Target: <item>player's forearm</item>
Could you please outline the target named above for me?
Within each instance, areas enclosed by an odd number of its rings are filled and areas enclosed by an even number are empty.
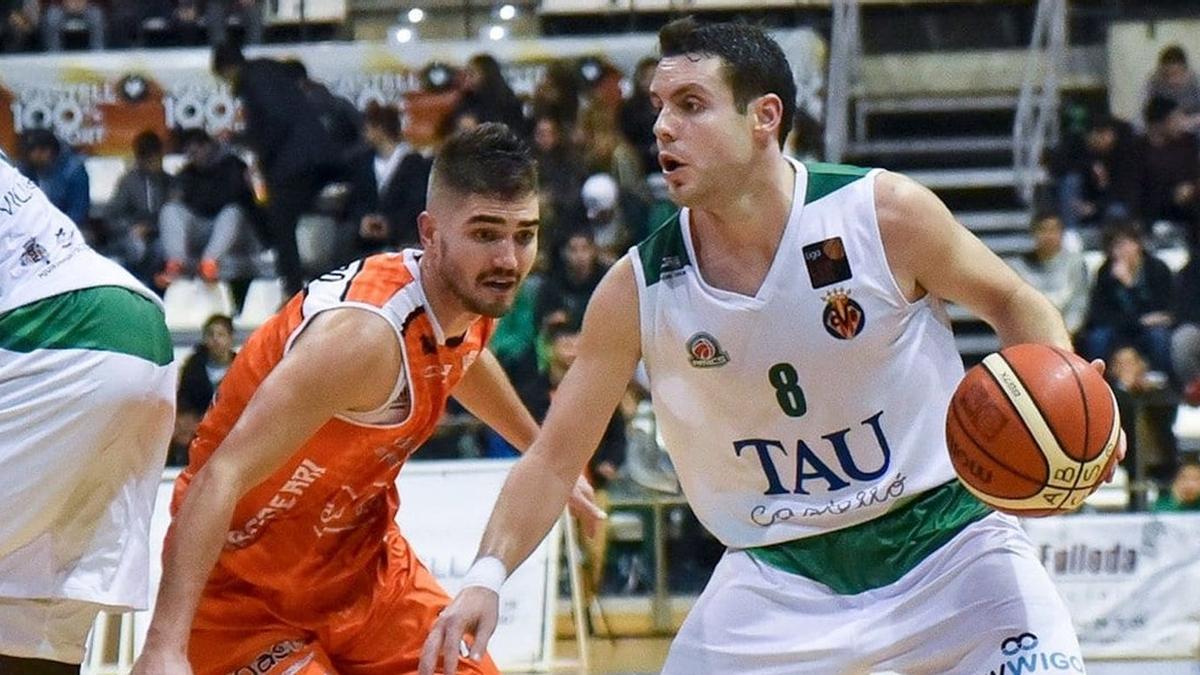
[[[237,493],[232,481],[223,480],[207,467],[196,475],[172,525],[173,532],[165,552],[162,579],[153,616],[146,641],[161,648],[186,650],[190,628],[204,586],[219,556],[237,499]]]
[[[1074,351],[1061,314],[1043,295],[1029,286],[1022,285],[1007,297],[1005,303],[989,322],[996,331],[1004,346],[1025,343],[1038,343],[1051,345],[1070,351]]]
[[[534,440],[538,430],[538,425],[514,389],[496,358],[490,351],[483,351],[476,362],[456,387],[452,395],[474,415],[489,426],[520,451],[524,452]]]
[[[578,470],[570,471],[567,467],[551,465],[539,452],[531,452],[518,461],[506,480],[481,542],[479,557],[494,557],[502,561],[509,574],[528,557],[550,530],[562,512],[578,475]]]

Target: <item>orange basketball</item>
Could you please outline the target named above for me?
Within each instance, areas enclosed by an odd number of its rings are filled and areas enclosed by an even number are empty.
[[[947,415],[947,443],[953,465],[962,484],[978,498],[995,509],[1019,516],[1043,516],[1072,511],[1080,506],[1102,481],[1117,445],[1120,423],[1114,395],[1102,376],[1084,359],[1063,350],[1040,344],[1020,344],[992,354],[969,370],[953,395]]]

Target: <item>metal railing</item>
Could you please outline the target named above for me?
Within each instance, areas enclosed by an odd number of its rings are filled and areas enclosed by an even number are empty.
[[[1026,204],[1032,204],[1041,170],[1041,160],[1047,146],[1057,143],[1060,131],[1059,115],[1061,75],[1064,66],[1067,47],[1067,0],[1038,0],[1035,23],[1013,130],[1014,172],[1018,193]]]
[[[847,149],[849,138],[850,103],[854,89],[859,81],[862,52],[860,25],[861,12],[858,0],[833,0],[832,7],[833,16],[826,93],[825,147],[827,161],[840,163]]]

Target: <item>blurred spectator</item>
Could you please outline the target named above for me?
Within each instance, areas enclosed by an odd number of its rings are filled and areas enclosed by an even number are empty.
[[[602,173],[610,175],[617,183],[620,209],[628,223],[638,232],[643,230],[649,214],[650,195],[646,182],[646,176],[638,152],[617,129],[615,120],[604,112],[604,105],[590,107],[580,126],[585,150],[584,163],[590,173]]]
[[[263,15],[263,3],[259,0],[206,0],[206,23],[210,45],[219,45],[227,40],[227,27],[231,24],[238,26],[242,29],[242,44],[260,44],[263,39],[264,20]]]
[[[500,65],[494,57],[488,54],[477,54],[470,59],[461,74],[462,97],[455,115],[468,114],[473,116],[477,123],[496,122],[504,123],[517,133],[524,135],[529,132],[524,116],[522,104],[503,76]]]
[[[150,287],[155,289],[154,278],[162,269],[164,262],[158,227],[160,213],[170,194],[172,178],[163,170],[163,142],[154,131],[144,131],[134,139],[133,147],[135,163],[119,180],[113,196],[107,205],[108,253]]]
[[[234,328],[230,317],[222,315],[212,315],[203,324],[201,341],[184,363],[181,371],[177,399],[176,421],[168,459],[168,466],[185,466],[188,462],[187,449],[195,433],[197,426],[211,404],[218,387],[237,353],[233,350]]]
[[[1088,307],[1088,296],[1090,284],[1089,274],[1082,254],[1063,249],[1063,223],[1055,214],[1043,213],[1035,217],[1031,227],[1035,243],[1034,251],[1011,261],[1012,265],[1021,277],[1045,295],[1061,311],[1069,333],[1074,337],[1082,327]]]
[[[579,113],[580,82],[578,73],[571,62],[564,60],[555,60],[548,64],[541,78],[535,87],[532,104],[533,115],[535,119],[550,118],[556,122],[560,132],[569,138],[575,126]]]
[[[234,350],[234,326],[231,317],[218,314],[208,318],[203,325],[201,341],[184,363],[181,369],[178,396],[178,410],[195,412],[202,416],[211,404],[217,389],[228,370],[236,354]]]
[[[5,52],[16,52],[29,51],[35,48],[39,22],[39,5],[38,0],[0,0],[0,48]]]
[[[599,260],[598,250],[593,240],[591,232],[585,229],[577,229],[566,236],[558,247],[556,256],[539,295],[535,311],[535,318],[541,330],[551,324],[561,323],[576,331],[581,326],[583,313],[591,296],[606,270]]]
[[[1163,374],[1170,373],[1170,334],[1173,285],[1171,271],[1163,261],[1145,251],[1140,233],[1133,223],[1116,223],[1105,233],[1106,260],[1098,270],[1089,305],[1089,311],[1081,351],[1089,358],[1108,359],[1119,346],[1135,346],[1147,356],[1151,367]]]
[[[616,477],[625,460],[626,448],[625,420],[619,407],[615,411],[594,454],[587,464],[587,474],[594,487],[603,488]],[[549,325],[545,333],[549,356],[546,377],[549,398],[553,398],[554,392],[575,360],[579,338],[578,329],[563,323]],[[538,418],[544,418],[544,408]]]
[[[621,105],[619,116],[620,128],[625,137],[637,152],[643,167],[648,173],[658,166],[656,140],[653,129],[658,113],[651,100],[649,89],[658,62],[656,57],[645,57],[637,63],[633,80],[633,90]]]
[[[1179,384],[1184,402],[1194,406],[1200,405],[1200,256],[1193,254],[1185,266],[1176,277],[1175,316],[1177,325],[1172,334],[1171,343],[1172,364],[1176,380]]]
[[[54,205],[68,216],[87,234],[91,231],[87,226],[90,207],[90,182],[84,161],[48,129],[34,129],[25,133],[23,139],[26,161],[20,168],[25,175],[36,183]]]
[[[1065,140],[1051,165],[1051,170],[1058,182],[1059,211],[1068,230],[1079,231],[1081,225],[1095,225],[1111,220],[1128,218],[1136,202],[1137,188],[1136,175],[1138,166],[1132,155],[1132,131],[1127,124],[1107,115],[1093,117],[1087,130],[1082,136],[1074,135]],[[1099,245],[1098,237],[1087,236],[1088,246]]]
[[[278,273],[284,279],[286,292],[293,295],[302,288],[305,276],[296,240],[296,226],[301,215],[311,208],[324,186],[343,177],[342,152],[333,141],[319,111],[302,88],[293,66],[269,59],[246,60],[236,43],[225,42],[215,48],[213,54],[213,72],[232,86],[234,94],[241,100],[246,129],[245,140],[254,152],[267,187],[266,225],[262,235],[276,251]]]
[[[636,242],[644,232],[634,232],[624,219],[619,204],[619,193],[616,181],[607,174],[600,173],[590,176],[584,183],[580,192],[589,228],[596,246],[601,265],[609,267]]]
[[[236,312],[240,312],[249,286],[257,271],[256,259],[260,249],[249,220],[254,208],[253,195],[246,164],[238,157],[228,152],[201,129],[185,131],[180,143],[187,156],[187,162],[176,177],[172,198],[162,209],[160,216],[160,230],[167,261],[162,281],[168,283],[183,274],[198,276],[208,282],[227,281],[232,292]]]
[[[580,193],[584,178],[581,157],[569,140],[560,121],[552,116],[540,116],[535,119],[533,146],[538,165],[540,198],[542,209],[542,243],[553,246],[558,232],[577,223],[582,213]]]
[[[527,277],[520,289],[512,307],[498,323],[488,346],[503,367],[518,394],[528,407],[540,399],[540,375],[537,349],[538,328],[535,316],[536,302],[545,279],[542,275],[535,273]]]
[[[61,0],[48,5],[45,9],[42,21],[43,44],[47,51],[55,52],[63,50],[63,32],[74,31],[82,31],[88,33],[88,47],[93,50],[104,50],[106,25],[104,12],[98,3],[87,0]]]
[[[1200,511],[1200,464],[1195,459],[1182,464],[1178,469],[1168,491],[1164,491],[1159,497],[1153,510],[1159,512]]]
[[[358,198],[363,203],[366,214],[360,218],[358,232],[360,248],[363,252],[419,246],[420,240],[417,225],[418,216],[424,209],[432,160],[418,152],[403,141],[400,114],[396,106],[373,103],[368,106],[365,116],[365,135],[371,149],[361,156],[367,170],[369,188]]]
[[[156,37],[159,43],[198,44],[204,31],[201,14],[201,0],[141,0],[137,2],[116,2],[110,10],[110,42],[114,47],[146,46],[152,43]]]
[[[1154,97],[1145,108],[1146,134],[1138,139],[1137,150],[1138,162],[1137,181],[1139,197],[1138,214],[1145,223],[1154,223],[1162,220],[1190,225],[1194,222],[1199,204],[1197,188],[1200,177],[1200,143],[1195,136],[1185,130],[1185,117],[1176,102],[1163,97]]]
[[[1108,362],[1105,376],[1111,384],[1118,408],[1120,420],[1127,437],[1127,454],[1122,463],[1129,472],[1131,481],[1138,481],[1148,477],[1163,483],[1173,474],[1177,461],[1177,441],[1172,430],[1178,410],[1177,401],[1167,388],[1167,377],[1161,372],[1151,371],[1148,362],[1138,350],[1131,346],[1124,346],[1115,350]]]
[[[1195,131],[1200,124],[1200,80],[1189,65],[1186,53],[1177,43],[1166,47],[1160,52],[1156,69],[1149,77],[1144,87],[1142,101],[1143,107],[1156,97],[1166,98],[1180,107],[1187,118],[1185,124],[1188,129]]]
[[[803,162],[821,162],[825,160],[824,131],[822,124],[802,107],[796,110],[791,133],[788,140],[789,154],[793,157]]]

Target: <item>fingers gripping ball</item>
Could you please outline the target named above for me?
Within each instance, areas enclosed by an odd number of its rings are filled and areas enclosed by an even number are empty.
[[[982,501],[1001,512],[1030,517],[1051,515],[1076,510],[1103,480],[1117,444],[1120,426],[1115,397],[1102,376],[1088,363],[1074,354],[1045,345],[1021,344],[987,356],[982,363],[969,370],[952,397],[946,419],[947,443],[953,465],[962,484]]]

